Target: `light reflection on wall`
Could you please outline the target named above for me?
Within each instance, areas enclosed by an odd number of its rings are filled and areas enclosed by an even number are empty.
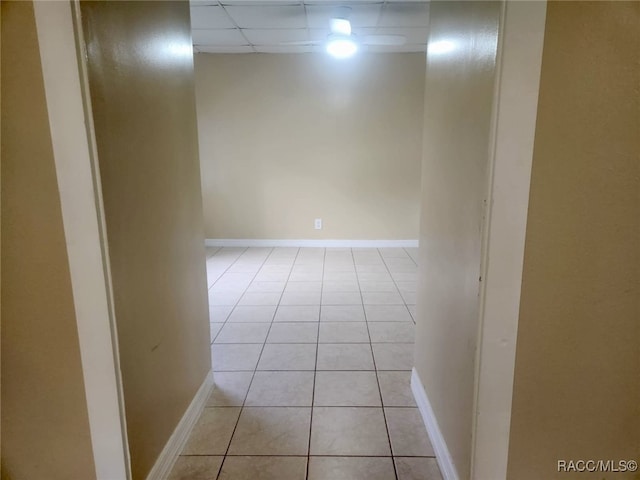
[[[178,42],[169,42],[165,47],[166,51],[171,55],[183,57],[183,56],[190,57],[193,55],[193,48],[190,43]]]
[[[495,56],[497,48],[496,32],[482,32],[477,35],[472,42],[466,36],[450,37],[433,40],[428,43],[427,50],[428,56],[433,59],[439,57],[445,58],[451,55],[459,55],[463,52],[472,52],[476,58],[484,60],[490,60]]]
[[[157,35],[150,38],[133,39],[134,41],[116,43],[108,46],[112,51],[111,55],[113,63],[123,65],[133,65],[139,62],[146,64],[153,64],[166,69],[193,60],[193,47],[190,42],[186,42],[181,38],[172,38],[165,35]],[[88,58],[100,58],[106,53],[98,42],[89,39],[86,45]]]
[[[428,54],[435,55],[448,53],[456,49],[456,43],[450,40],[437,40],[428,44],[427,50]]]

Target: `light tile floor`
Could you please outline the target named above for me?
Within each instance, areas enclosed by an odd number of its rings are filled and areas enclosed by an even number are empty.
[[[409,386],[413,350],[417,253],[416,249],[222,248],[208,249],[207,270],[209,289],[212,353],[215,388],[173,471],[170,480],[442,480],[433,452]]]

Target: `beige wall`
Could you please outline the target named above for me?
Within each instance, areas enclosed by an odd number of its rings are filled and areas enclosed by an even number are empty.
[[[197,54],[195,58],[197,102],[206,236],[211,238],[342,239],[414,239],[418,238],[424,78],[424,54],[362,54],[346,61],[337,61],[323,54],[277,55],[252,54],[242,55]],[[323,218],[323,230],[314,230],[314,218]]]
[[[415,365],[460,478],[469,478],[470,469],[476,347],[478,326],[478,303],[483,203],[487,188],[487,171],[498,27],[500,11],[498,2],[432,2],[430,12],[430,42],[445,40],[454,42],[456,48],[449,53],[427,55],[425,90],[424,153],[422,169],[422,206],[420,240],[420,277],[415,354]]]
[[[2,2],[2,214],[2,479],[93,479],[95,475],[70,276],[42,77],[32,2]]]
[[[600,459],[640,459],[640,222],[640,106],[639,97],[640,5],[636,2],[551,2],[548,6],[531,185],[517,347],[508,476],[511,480],[566,479],[637,478],[638,473],[616,474],[592,473],[570,474],[557,472],[557,460]]]
[[[83,28],[88,51],[89,80],[94,118],[111,266],[129,445],[134,479],[144,479],[209,371],[210,362],[204,243],[198,155],[196,118],[188,2],[87,2],[82,4]]]

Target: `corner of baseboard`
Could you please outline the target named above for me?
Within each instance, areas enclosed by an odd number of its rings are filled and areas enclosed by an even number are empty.
[[[194,397],[156,461],[145,480],[165,480],[168,476],[185,444],[193,428],[205,406],[213,387],[213,378],[212,371],[209,371]]]
[[[437,462],[444,480],[459,480],[458,474],[443,436],[423,385],[414,366],[412,371],[411,380],[411,389],[420,412],[435,453]]]

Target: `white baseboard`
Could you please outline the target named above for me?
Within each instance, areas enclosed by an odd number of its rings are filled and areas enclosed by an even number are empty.
[[[411,389],[424,422],[436,456],[436,459],[442,474],[443,480],[460,480],[443,436],[441,432],[436,418],[416,369],[413,367],[411,379]]]
[[[335,240],[297,239],[206,239],[204,244],[208,247],[323,247],[346,248],[418,248],[418,239],[400,240]]]
[[[213,378],[211,370],[206,376],[203,382],[183,416],[156,461],[153,467],[147,476],[147,480],[165,480],[168,476],[175,463],[204,407],[213,387]]]

